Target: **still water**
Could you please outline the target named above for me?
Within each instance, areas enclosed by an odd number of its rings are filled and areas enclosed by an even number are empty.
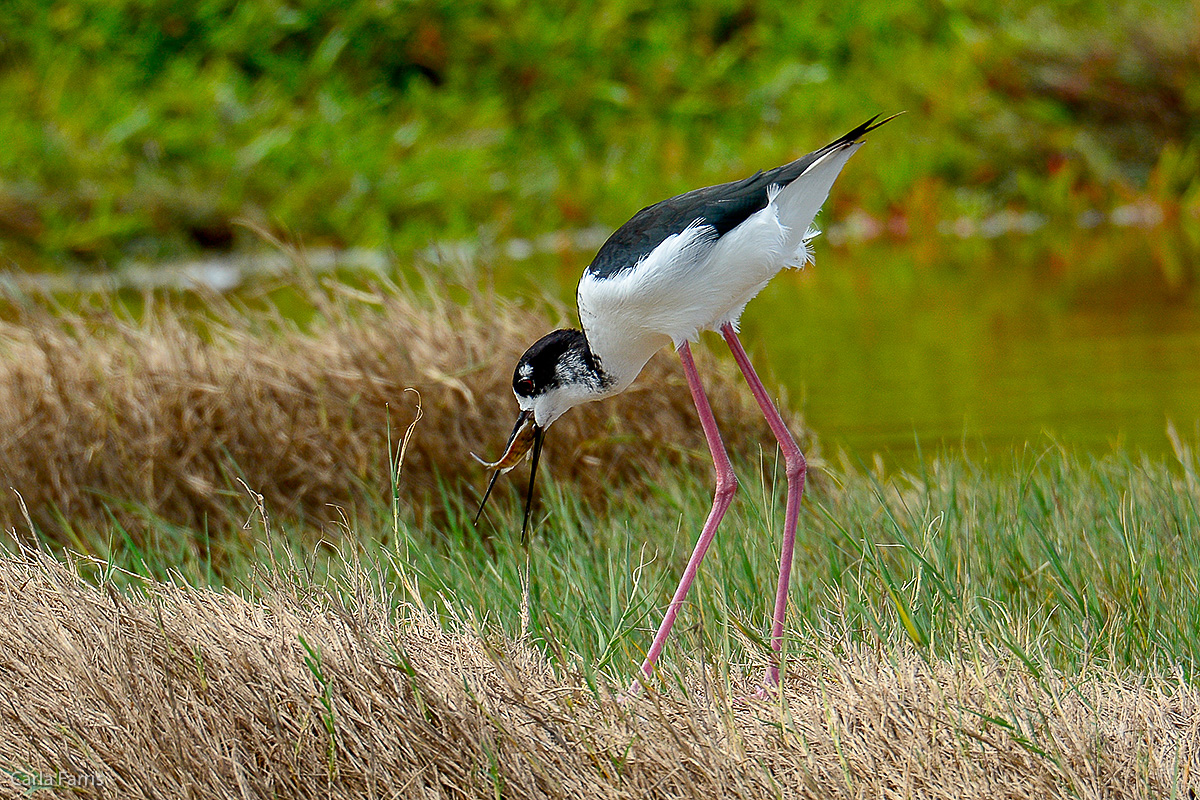
[[[1173,452],[1165,429],[1169,420],[1193,444],[1200,438],[1200,295],[1194,242],[1161,229],[1104,229],[1072,232],[1067,241],[1048,234],[971,240],[931,239],[923,243],[878,241],[834,247],[818,240],[815,266],[782,274],[747,308],[742,336],[763,373],[786,390],[789,404],[801,410],[831,456],[839,447],[866,461],[880,453],[886,463],[905,467],[913,462],[918,444],[926,452],[947,448],[998,453],[1030,443],[1042,448],[1054,442],[1100,455],[1117,447],[1164,457]],[[570,298],[587,253],[544,266],[564,301]],[[724,349],[717,336],[705,336],[705,347]]]

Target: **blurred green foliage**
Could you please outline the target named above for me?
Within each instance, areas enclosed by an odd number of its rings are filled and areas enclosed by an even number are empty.
[[[854,163],[836,199],[888,214],[916,203],[946,216],[1018,206],[1056,215],[1109,205],[1141,192],[1194,211],[1200,202],[1200,13],[1190,0],[1073,0],[1061,3],[900,0],[889,2],[733,0],[705,3],[606,0],[569,4],[504,0],[296,0],[63,0],[10,0],[0,6],[0,254],[10,268],[72,262],[111,264],[127,257],[158,258],[204,248],[234,248],[252,236],[232,222],[244,218],[308,244],[355,245],[410,251],[436,239],[527,235],[586,224],[617,225],[637,208],[667,195],[768,167],[811,150],[875,113],[910,112],[872,140],[871,157]]]

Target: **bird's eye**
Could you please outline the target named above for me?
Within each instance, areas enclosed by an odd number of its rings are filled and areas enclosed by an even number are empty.
[[[515,383],[515,387],[518,392],[522,394],[531,394],[534,388],[534,382],[528,378],[522,378]]]

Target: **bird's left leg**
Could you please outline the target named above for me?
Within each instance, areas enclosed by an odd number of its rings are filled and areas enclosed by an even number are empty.
[[[787,494],[779,577],[776,595],[771,636],[771,645],[776,656],[763,679],[767,686],[778,685],[780,677],[779,659],[782,645],[782,637],[800,502],[805,483],[807,465],[803,455],[754,369],[731,323],[725,323],[720,330],[731,350],[782,451],[787,481]]]
[[[731,463],[716,425],[715,419],[695,366],[689,344],[685,341],[678,349],[684,371],[713,460],[716,482],[713,505],[662,623],[655,636],[641,669],[642,674],[647,677],[652,676],[655,663],[664,646],[701,562],[736,491],[737,484]],[[629,689],[629,694],[636,692],[642,683],[640,677]]]

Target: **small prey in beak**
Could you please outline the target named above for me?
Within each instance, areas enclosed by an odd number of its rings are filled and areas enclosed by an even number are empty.
[[[535,481],[545,429],[536,424],[532,410],[523,410],[518,417],[503,454],[497,461],[488,462],[473,453],[472,457],[493,473],[473,523],[477,524],[488,499],[500,475],[512,471],[532,447],[532,462],[522,530],[522,542],[526,540],[531,513]]]

